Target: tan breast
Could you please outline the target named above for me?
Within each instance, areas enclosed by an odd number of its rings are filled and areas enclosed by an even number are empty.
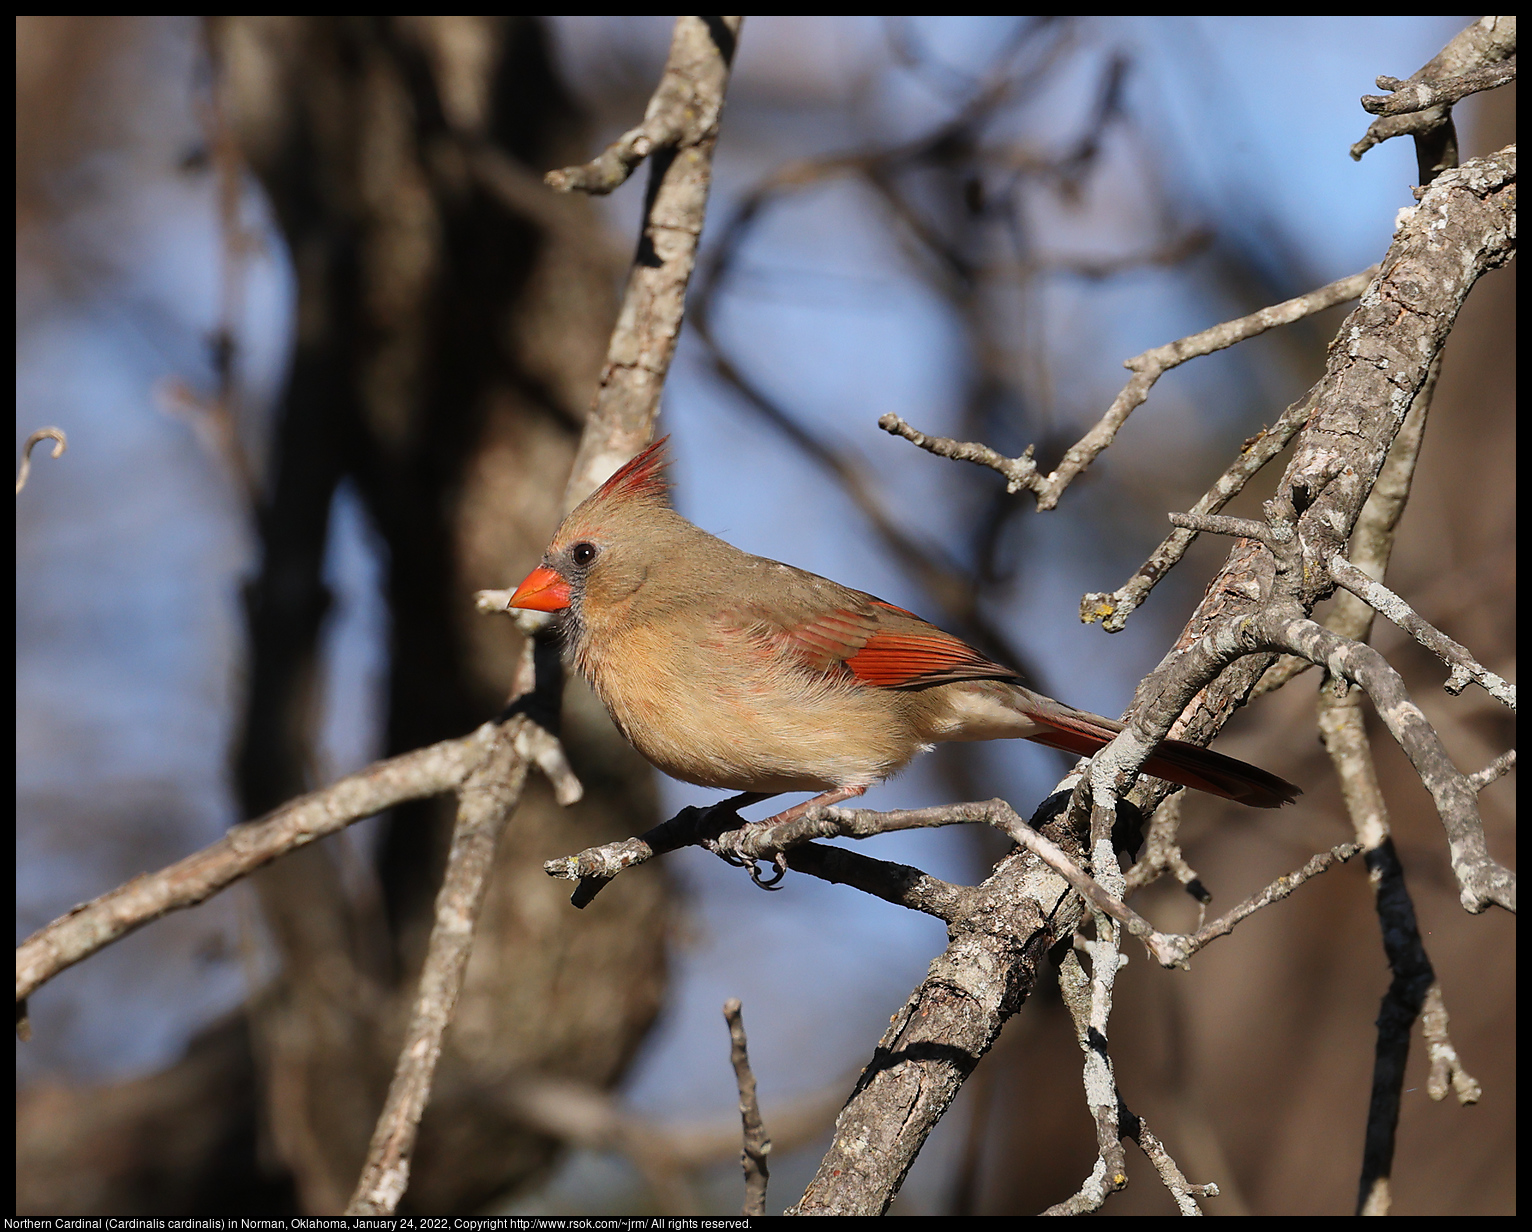
[[[580,665],[626,738],[656,767],[683,781],[729,790],[775,792],[869,785],[899,770],[923,747],[923,740],[905,716],[907,699],[842,678],[811,673],[785,649],[764,638],[747,638],[718,621],[702,641],[682,633],[670,619],[624,629],[619,637],[588,639],[600,652],[586,654]]]

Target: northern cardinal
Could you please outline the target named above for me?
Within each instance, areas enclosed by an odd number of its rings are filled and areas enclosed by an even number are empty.
[[[825,793],[809,804],[847,799],[900,770],[918,753],[941,741],[1022,738],[1084,756],[1106,745],[1124,725],[1074,708],[1022,687],[1017,674],[905,609],[791,566],[746,553],[689,523],[668,504],[662,439],[632,459],[564,519],[538,567],[519,585],[508,606],[561,614],[566,647],[627,740],[658,768],[682,781],[760,796],[803,790]],[[1271,773],[1199,746],[1167,738],[1142,767],[1147,774],[1256,807],[1276,807],[1295,799],[1300,789]]]

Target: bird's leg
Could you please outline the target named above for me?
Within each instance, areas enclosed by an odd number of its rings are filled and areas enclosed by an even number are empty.
[[[821,794],[770,817],[746,824],[761,827],[796,821],[813,808],[832,805],[864,794],[867,789],[866,785],[838,788]],[[777,872],[771,879],[762,879],[752,860],[748,867],[753,881],[762,888],[769,890],[775,888],[786,874],[788,867],[785,853],[779,851],[773,859]]]
[[[836,788],[803,802],[775,815],[749,824],[755,826],[764,826],[780,824],[797,820],[813,808],[829,806],[864,794],[867,789],[867,785]]]

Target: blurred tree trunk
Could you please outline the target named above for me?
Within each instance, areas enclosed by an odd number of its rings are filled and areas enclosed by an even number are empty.
[[[588,157],[587,139],[535,19],[459,17],[229,17],[210,20],[217,100],[213,149],[237,150],[267,192],[292,255],[298,287],[296,351],[257,510],[264,560],[247,593],[251,652],[244,732],[234,768],[243,814],[253,817],[314,786],[320,636],[329,602],[321,571],[337,485],[353,483],[384,545],[391,630],[386,755],[466,733],[504,705],[520,641],[511,623],[474,614],[473,590],[513,583],[536,559],[557,520],[557,505],[615,312],[616,265],[587,201],[550,198],[563,217],[509,207],[484,166],[534,185],[543,170]],[[115,1170],[92,1165],[106,1156],[93,1093],[55,1094],[43,1164],[26,1206],[51,1213],[189,1214],[206,1193],[246,1194],[269,1215],[273,1201],[309,1213],[339,1213],[354,1186],[413,997],[454,807],[450,797],[400,810],[388,820],[374,891],[358,893],[329,842],[278,861],[255,880],[282,971],[242,1020],[215,1029],[188,1060],[161,1077],[115,1086],[111,1137],[136,1144]],[[659,866],[625,878],[582,913],[540,869],[544,858],[645,830],[655,812],[650,772],[585,698],[572,694],[563,735],[587,796],[567,811],[534,782],[507,833],[401,1213],[465,1213],[548,1167],[557,1145],[517,1126],[498,1089],[517,1073],[545,1073],[609,1086],[619,1077],[657,1012],[664,988],[668,887]],[[145,1135],[151,1117],[197,1130]],[[94,1188],[64,1185],[72,1171],[100,1174]]]

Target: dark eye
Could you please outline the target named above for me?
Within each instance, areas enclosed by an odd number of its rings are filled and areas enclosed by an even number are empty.
[[[574,545],[570,550],[572,560],[577,566],[585,567],[591,564],[598,554],[598,549],[594,544],[582,541]]]

